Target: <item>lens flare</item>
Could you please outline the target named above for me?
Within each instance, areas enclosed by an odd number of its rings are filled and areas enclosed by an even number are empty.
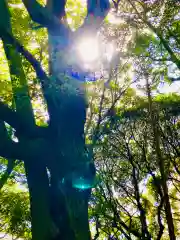
[[[93,184],[89,181],[86,179],[82,177],[78,177],[80,178],[76,178],[72,179],[72,185],[74,188],[81,189],[83,190],[92,188],[92,186]]]
[[[99,50],[98,41],[96,39],[86,38],[88,39],[83,39],[78,45],[77,50],[78,48],[78,53],[80,56],[83,62],[87,64],[92,62],[98,59],[99,55]]]

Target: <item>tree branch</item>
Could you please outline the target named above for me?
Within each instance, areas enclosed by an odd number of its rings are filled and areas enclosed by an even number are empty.
[[[69,28],[58,19],[57,15],[53,15],[49,10],[47,7],[44,7],[35,0],[22,0],[32,20],[38,23],[44,27],[48,28],[49,31],[59,31],[59,34],[67,33],[67,30],[69,33]],[[61,2],[60,0],[59,2]]]
[[[6,183],[15,165],[15,160],[11,159],[8,159],[8,164],[6,170],[0,179],[0,191]]]
[[[161,219],[161,211],[164,203],[164,199],[162,196],[161,198],[160,205],[159,203],[157,214],[158,212],[158,218],[159,230],[157,238],[157,240],[160,240],[163,234],[165,226],[164,228],[164,226]]]
[[[176,78],[170,77],[169,76],[169,80],[173,81],[171,82],[180,81],[180,76]]]
[[[5,141],[1,140],[0,141],[0,156],[7,159],[15,159],[22,160],[24,159],[24,155],[28,155],[23,153],[25,153],[25,149],[22,149],[20,144],[12,141],[12,140],[9,139]]]
[[[100,1],[94,0],[87,0],[87,16],[88,18],[91,14],[92,16],[93,14],[94,18],[101,17],[103,19],[105,18],[110,8],[110,5],[109,0],[98,0]]]
[[[170,56],[172,63],[173,61],[180,70],[180,61],[177,56],[176,56],[166,40],[165,39],[162,34],[159,30],[159,29],[153,26],[148,20],[144,18],[142,14],[140,13],[139,12],[136,7],[132,0],[128,0],[128,1],[135,11],[140,20],[148,26],[158,37],[166,50]]]
[[[115,10],[116,14],[118,11],[119,4],[121,0],[116,0],[118,1],[112,0]]]
[[[139,239],[143,238],[142,237],[140,233],[136,229],[132,228],[129,226],[122,220],[120,215],[113,203],[112,201],[108,201],[108,200],[104,192],[104,188],[103,190],[101,186],[99,186],[103,195],[104,198],[106,202],[108,202],[110,205],[116,219],[116,223],[117,221],[127,232],[132,234]],[[114,222],[114,218],[104,213],[104,216],[112,221],[113,220]],[[107,183],[106,182],[106,187],[108,187]]]
[[[19,160],[23,159],[23,150],[25,150],[21,148],[19,143],[13,142],[9,137],[7,133],[7,131],[5,125],[3,121],[0,121],[0,156],[5,158],[8,159],[19,159]]]
[[[15,129],[19,129],[20,125],[17,113],[11,109],[5,104],[1,101],[0,102],[0,119],[4,121],[10,125],[11,127]]]
[[[53,14],[54,15],[60,20],[61,19],[64,17],[65,17],[66,13],[65,15],[65,10],[66,0],[47,0],[47,6]]]
[[[44,137],[47,133],[47,128],[43,127],[33,126],[33,127],[26,122],[25,119],[22,119],[17,112],[14,111],[1,101],[0,102],[0,120],[4,121],[7,123],[19,133],[22,135],[25,135],[29,137]]]
[[[37,161],[41,159],[47,158],[49,159],[52,155],[52,151],[51,146],[49,149],[49,144],[47,139],[47,141],[43,138],[37,138],[33,139],[27,138],[27,135],[22,141],[16,142],[11,139],[7,132],[7,130],[4,122],[0,120],[0,156],[5,158],[8,159],[13,159],[18,160],[27,161],[30,159],[35,159],[37,164]]]
[[[94,0],[87,0],[87,15],[84,21],[84,23],[77,31],[78,33],[84,31],[92,32],[97,30],[100,26],[103,21],[107,15],[110,9],[110,4],[109,0],[98,0],[100,1]]]
[[[20,53],[25,57],[27,61],[29,61],[32,66],[34,69],[38,78],[39,78],[42,88],[44,97],[46,100],[47,101],[48,101],[48,97],[47,93],[50,86],[50,80],[46,73],[45,72],[42,68],[40,64],[29,51],[26,50],[19,42],[19,41],[14,38],[11,33],[9,33],[6,29],[2,28],[0,29],[3,34],[3,38],[8,39],[8,40],[17,50]]]
[[[49,82],[50,81],[47,75],[41,67],[40,63],[36,60],[32,54],[21,45],[19,41],[14,38],[11,33],[7,31],[7,30],[3,28],[4,29],[0,29],[3,34],[2,38],[8,39],[11,44],[16,48],[18,52],[22,54],[26,59],[26,60],[30,62],[30,63],[34,69],[37,75],[37,76],[40,80],[43,88],[45,88]]]
[[[50,23],[49,14],[46,15],[45,12],[45,7],[44,7],[35,0],[22,0],[29,14],[33,21],[34,21],[42,25],[47,27]]]
[[[11,33],[9,33],[6,29],[2,28],[0,30],[3,34],[3,38],[7,38],[10,43],[10,44],[14,45],[18,52],[22,54],[26,59],[26,60],[30,62],[30,63],[34,69],[39,80],[42,88],[43,96],[46,101],[48,110],[50,116],[50,120],[55,119],[57,119],[56,105],[57,107],[56,99],[54,96],[54,87],[53,83],[42,68],[40,62],[35,59],[33,55],[22,46],[19,42],[19,41],[14,38]],[[52,122],[51,120],[50,123]]]
[[[100,224],[99,219],[100,218],[96,217],[96,233],[93,239],[93,240],[97,240],[98,239],[100,234],[99,229]]]

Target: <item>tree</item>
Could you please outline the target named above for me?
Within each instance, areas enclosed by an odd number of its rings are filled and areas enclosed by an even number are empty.
[[[68,75],[69,64],[67,60],[73,53],[73,44],[77,41],[85,34],[90,34],[95,36],[100,25],[109,11],[110,6],[108,0],[94,1],[87,1],[87,15],[82,26],[75,33],[71,30],[66,21],[65,1],[49,0],[45,7],[35,0],[22,0],[32,21],[38,23],[42,28],[46,28],[48,32],[49,66],[48,73],[44,71],[39,61],[28,51],[23,46],[20,42],[13,34],[11,17],[7,3],[4,0],[0,2],[0,11],[2,15],[0,23],[0,36],[2,40],[4,49],[9,66],[13,98],[13,103],[6,102],[1,99],[0,106],[0,117],[1,121],[0,132],[1,143],[0,150],[0,156],[6,158],[9,164],[17,160],[23,161],[29,190],[31,211],[32,239],[40,240],[51,239],[90,239],[90,234],[88,220],[88,200],[90,196],[90,188],[84,191],[80,191],[74,187],[75,183],[88,182],[91,187],[95,173],[91,150],[88,151],[85,143],[84,132],[84,126],[86,118],[86,93],[82,83],[76,81]],[[37,126],[33,109],[30,90],[27,73],[25,69],[27,65],[27,60],[33,68],[41,87],[42,94],[47,108],[49,118],[47,126]],[[14,135],[8,133],[7,124],[14,130],[18,141],[14,142]],[[73,62],[73,68],[77,69],[80,74],[83,70],[78,62],[75,66]],[[7,168],[7,176],[11,172]],[[9,167],[12,170],[13,166]]]
[[[89,219],[93,239],[148,239],[159,240],[174,239],[180,235],[179,228],[180,175],[179,164],[179,94],[162,95],[161,86],[179,79],[179,37],[178,4],[168,0],[156,1],[113,1],[115,12],[111,11],[101,26],[101,24],[108,11],[100,11],[103,1],[100,1],[100,8],[96,5],[96,9],[88,1],[87,14],[82,7],[82,18],[80,12],[80,2],[70,0],[59,5],[57,1],[51,1],[45,6],[42,1],[23,1],[26,8],[19,8],[20,0],[9,0],[8,7],[1,1],[4,17],[1,21],[1,36],[10,71],[4,66],[5,58],[0,54],[0,68],[2,73],[0,77],[0,117],[1,121],[0,170],[0,232],[8,233],[15,237],[31,239],[30,225],[33,239],[69,239],[90,239],[90,233],[88,223],[88,209],[87,204],[89,200]],[[116,53],[109,63],[102,58],[102,65],[108,67],[96,82],[84,84],[84,76],[89,76],[76,52],[76,44],[81,42],[81,38],[95,37],[97,32],[100,38],[107,42],[112,41]],[[18,184],[27,182],[29,186],[29,193]],[[72,13],[73,31],[67,23]],[[86,117],[85,112],[87,105],[86,96],[89,101]],[[94,159],[96,166],[96,181],[95,179]],[[96,188],[90,191],[95,181]],[[31,211],[28,209],[30,196]],[[7,29],[7,21],[12,22]],[[169,68],[173,73],[170,77]],[[11,21],[8,12],[8,8],[11,16]]]
[[[134,41],[131,41],[129,55],[135,55],[141,58],[150,63],[152,62],[157,65],[161,66],[161,70],[163,74],[164,78],[173,81],[179,80],[179,70],[176,76],[170,77],[167,71],[167,66],[174,65],[174,69],[175,71],[180,69],[180,63],[179,56],[178,52],[180,47],[179,24],[178,11],[179,13],[179,3],[173,0],[151,1],[133,1],[130,0],[126,1],[119,1],[115,4],[117,11],[117,16],[124,20],[131,28],[131,32],[133,32],[134,37]],[[166,70],[162,71],[163,66]]]
[[[154,138],[154,132],[152,127],[151,118],[148,111],[149,103],[146,97],[141,98],[137,97],[135,106],[121,113],[114,124],[104,136],[98,146],[95,155],[98,168],[98,174],[101,180],[99,185],[93,193],[91,205],[91,218],[96,227],[96,232],[100,237],[104,236],[115,239],[149,239],[169,239],[179,235],[178,229],[179,224],[178,219],[178,210],[175,206],[179,204],[178,194],[175,189],[179,189],[174,164],[176,165],[178,158],[179,129],[176,122],[179,117],[179,109],[178,105],[179,99],[178,95],[168,96],[164,97],[156,96],[152,101],[152,107],[154,112],[154,116],[159,116],[157,124],[159,131],[158,136],[160,139],[160,146],[161,160],[157,155]],[[169,224],[174,224],[173,236],[169,232],[173,229],[168,230]],[[165,192],[163,180],[164,176],[169,192]],[[169,200],[164,198],[169,197],[170,209],[171,213],[169,212],[168,205],[165,201]],[[171,176],[174,176],[176,183],[172,184]],[[159,160],[164,166],[164,170],[160,167]],[[169,222],[173,217],[173,223]]]

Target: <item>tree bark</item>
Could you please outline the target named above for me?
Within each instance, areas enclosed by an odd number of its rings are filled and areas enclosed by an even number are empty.
[[[41,84],[44,97],[45,98],[50,119],[48,129],[45,135],[41,136],[36,135],[30,136],[28,132],[17,130],[17,135],[20,143],[39,145],[32,148],[34,152],[30,152],[25,155],[24,162],[30,196],[32,225],[32,236],[33,240],[90,240],[90,233],[88,219],[88,202],[90,194],[90,190],[81,191],[72,188],[72,177],[75,172],[78,177],[85,176],[93,180],[95,173],[90,167],[91,157],[85,151],[84,125],[86,120],[86,107],[87,107],[85,90],[80,83],[68,76],[62,75],[67,69],[67,62],[63,57],[67,52],[71,36],[76,37],[79,33],[73,35],[67,26],[63,23],[62,19],[65,15],[65,5],[66,1],[49,0],[48,7],[43,7],[35,0],[22,0],[32,19],[48,29],[49,38],[50,60],[50,77],[44,72],[39,63],[28,51],[24,49],[18,41],[13,38],[10,21],[10,17],[5,0],[0,1],[0,2],[0,10],[3,14],[0,24],[0,37],[2,38],[6,55],[9,65],[16,111],[21,120],[15,123],[19,126],[24,117],[24,112],[26,116],[24,127],[30,126],[30,129],[34,129],[38,130],[36,126],[30,99],[27,80],[22,65],[20,53],[30,62],[34,69]],[[90,17],[90,6],[95,19],[100,15],[100,20],[98,26],[103,20],[109,9],[109,1],[103,0],[97,2],[88,0],[88,13],[86,19]],[[51,56],[57,56],[61,50],[62,58],[51,59]],[[86,20],[82,28],[84,29],[89,26]],[[71,179],[66,183],[62,183],[67,176]],[[50,178],[48,178],[47,171],[47,167],[50,173]],[[9,109],[5,107],[6,113],[10,113]],[[41,145],[38,141],[47,143]],[[64,40],[58,43],[58,49],[56,43],[63,39]]]
[[[32,234],[32,240],[50,240],[52,236],[57,234],[57,229],[52,223],[50,215],[49,206],[49,182],[45,165],[43,164],[43,160],[42,158],[42,163],[39,163],[35,160],[31,159],[27,160],[27,158],[24,164],[25,164],[26,175],[27,179],[30,197],[31,214]]]
[[[50,238],[51,223],[50,219],[49,208],[48,187],[49,185],[48,181],[46,168],[43,162],[40,164],[38,159],[29,159],[27,153],[27,159],[20,159],[24,161],[25,169],[26,173],[28,186],[30,195],[30,199],[32,223],[32,240],[49,240]],[[35,127],[35,121],[30,98],[28,90],[28,86],[26,77],[22,67],[21,57],[18,53],[16,48],[7,36],[2,30],[1,32],[1,36],[3,43],[6,56],[8,61],[13,91],[13,95],[16,109],[16,111],[20,119],[24,119],[25,121],[31,128]],[[0,4],[0,11],[3,12],[6,22],[0,26],[11,34],[12,34],[10,19],[10,15],[5,1],[2,0]],[[27,136],[26,138],[22,137],[22,133],[19,133],[16,127],[18,139],[20,143],[28,140]]]

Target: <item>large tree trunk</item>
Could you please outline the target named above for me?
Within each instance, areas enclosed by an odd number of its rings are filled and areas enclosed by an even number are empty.
[[[86,117],[86,107],[85,90],[81,88],[77,89],[78,93],[73,88],[72,79],[67,79],[65,75],[63,78],[63,69],[65,72],[67,64],[61,59],[57,59],[56,56],[59,52],[54,52],[57,48],[56,43],[58,41],[52,41],[55,37],[50,36],[49,32],[50,50],[51,48],[50,56],[55,56],[51,61],[52,66],[50,66],[52,78],[57,80],[57,84],[53,84],[54,88],[54,98],[57,103],[55,107],[52,111],[50,126],[52,126],[51,131],[55,132],[53,141],[58,158],[54,158],[55,162],[51,164],[50,171],[53,181],[51,181],[51,185],[53,196],[53,201],[51,205],[51,211],[53,214],[52,218],[54,219],[54,213],[59,215],[59,221],[57,222],[59,231],[59,238],[64,239],[90,240],[90,234],[88,220],[88,205],[89,191],[80,192],[74,189],[70,186],[60,183],[73,171],[78,171],[79,166],[87,165],[87,160],[84,153],[85,149],[84,128]],[[58,62],[59,67],[58,72],[54,70],[57,63]],[[72,92],[68,92],[69,90],[64,87],[67,83]],[[57,39],[62,37],[57,35]],[[65,50],[61,52],[65,55]],[[56,113],[54,118],[52,113]],[[68,42],[68,39],[63,40]],[[61,87],[57,86],[58,83]],[[57,88],[61,88],[58,91]]]
[[[10,17],[5,0],[0,0],[0,11],[3,15],[0,21],[0,36],[3,40],[5,52],[8,60],[11,77],[15,107],[17,113],[21,120],[16,131],[19,141],[18,147],[22,142],[28,153],[19,157],[19,159],[24,161],[25,168],[30,196],[32,227],[32,240],[90,240],[90,233],[88,219],[88,202],[91,190],[80,191],[72,186],[74,180],[84,179],[92,183],[95,173],[91,157],[86,150],[84,131],[84,126],[86,119],[86,94],[83,84],[63,73],[67,70],[68,65],[66,61],[67,57],[67,50],[70,45],[81,31],[74,35],[64,23],[65,9],[65,5],[66,1],[53,0],[49,0],[47,9],[43,7],[35,0],[23,0],[24,4],[33,20],[41,24],[48,29],[49,39],[50,71],[48,76],[42,69],[40,65],[34,57],[27,51],[13,38],[10,21]],[[26,128],[36,129],[35,121],[28,91],[28,85],[21,61],[21,57],[18,52],[22,54],[32,65],[42,86],[43,95],[46,102],[50,120],[49,125],[45,130],[45,134],[41,135],[37,134],[37,130],[30,136]],[[88,26],[91,30],[93,34],[106,15],[109,9],[109,1],[103,0],[96,2],[88,0],[88,13],[82,28],[83,30]],[[94,15],[95,19],[94,23],[90,27],[88,19],[90,13]],[[50,176],[46,173],[48,168]],[[21,127],[22,124],[27,127]]]
[[[88,219],[88,201],[90,194],[90,190],[84,190],[83,192],[72,188],[72,186],[58,184],[62,179],[67,177],[73,171],[80,172],[80,167],[85,169],[88,160],[85,156],[85,150],[84,127],[86,119],[86,106],[87,108],[85,88],[82,83],[65,74],[69,66],[66,61],[70,56],[68,58],[69,42],[73,42],[68,31],[63,34],[56,29],[54,31],[50,30],[48,31],[49,47],[49,71],[52,78],[57,83],[53,84],[54,90],[54,97],[57,103],[55,110],[56,114],[54,119],[52,114],[50,122],[51,126],[55,126],[58,128],[54,131],[59,134],[55,139],[56,144],[62,154],[57,153],[57,155],[62,155],[57,159],[60,161],[61,167],[57,172],[57,169],[50,169],[54,182],[52,181],[51,187],[54,195],[57,196],[53,200],[51,212],[57,214],[57,209],[60,218],[58,222],[58,226],[60,235],[56,238],[67,239],[90,240],[90,233]],[[59,19],[63,18],[65,14],[65,7],[66,0],[61,3],[56,0],[48,0],[47,5],[51,13]],[[59,163],[54,164],[56,167]]]
[[[55,236],[56,234],[57,229],[56,228],[52,223],[50,215],[49,206],[49,194],[48,187],[49,189],[49,184],[46,167],[45,168],[44,164],[34,163],[33,159],[28,160],[28,162],[26,158],[25,165],[26,175],[27,179],[30,197],[31,213],[32,235],[32,240],[50,240],[53,233]]]

